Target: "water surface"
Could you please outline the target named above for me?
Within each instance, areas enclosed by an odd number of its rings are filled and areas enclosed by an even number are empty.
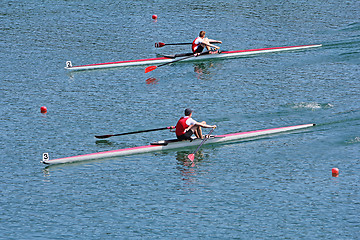
[[[5,239],[128,239],[132,238],[193,239],[329,239],[357,239],[359,230],[359,161],[360,115],[359,96],[360,8],[359,1],[209,1],[205,2],[175,1],[13,1],[0,2],[1,34],[1,113],[0,120],[1,142],[0,199],[1,203],[0,236]],[[317,123],[314,128],[252,141],[202,148],[191,167],[185,157],[194,149],[144,154],[84,163],[63,165],[47,168],[40,163],[43,151],[55,158],[143,145],[152,141],[173,138],[174,134],[167,131],[110,138],[105,142],[96,142],[94,135],[109,134],[175,125],[186,106],[195,109],[193,118],[218,125],[217,134],[309,123]],[[86,71],[70,74],[63,69],[69,59],[76,65],[154,57],[158,54],[171,54],[190,51],[188,46],[167,46],[156,50],[154,43],[159,41],[167,43],[192,41],[201,29],[211,38],[223,40],[222,49],[231,50],[310,44],[324,44],[321,48],[223,60],[176,64],[160,68],[146,75],[143,67],[119,68],[106,70]],[[340,168],[339,178],[331,177],[332,167]],[[39,108],[44,105],[48,107],[48,114],[42,115]],[[159,15],[157,22],[150,19],[153,14]]]

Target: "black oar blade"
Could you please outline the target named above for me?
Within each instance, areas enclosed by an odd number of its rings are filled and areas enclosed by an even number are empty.
[[[102,135],[100,136],[94,136],[97,138],[101,139],[108,138],[113,136],[115,135]]]

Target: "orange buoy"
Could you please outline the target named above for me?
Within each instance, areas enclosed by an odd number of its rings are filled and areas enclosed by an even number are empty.
[[[152,15],[152,19],[156,20],[158,18],[157,15],[153,14],[155,15]]]

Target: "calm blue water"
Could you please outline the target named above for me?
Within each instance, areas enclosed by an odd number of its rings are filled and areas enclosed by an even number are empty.
[[[360,134],[360,67],[360,2],[356,0],[344,1],[272,1],[106,1],[5,1],[0,2],[1,85],[0,120],[1,145],[0,178],[0,239],[306,239],[358,239],[360,230],[359,166]],[[195,149],[137,155],[105,160],[45,168],[40,162],[43,152],[48,152],[52,158],[144,145],[152,141],[173,138],[175,134],[164,131],[110,138],[106,141],[96,142],[94,135],[119,133],[174,125],[187,106],[195,109],[193,118],[218,125],[217,134],[309,123],[317,123],[316,127],[302,131],[274,136],[253,141],[201,148],[194,165],[190,167],[185,157]],[[187,52],[190,47],[170,45],[156,50],[153,43],[161,41],[167,43],[192,41],[200,30],[205,30],[209,38],[223,40],[222,49],[231,50],[309,44],[323,44],[322,48],[293,52],[287,52],[226,60],[176,64],[160,68],[145,75],[143,67],[120,68],[107,70],[86,71],[70,74],[64,70],[65,62],[70,59],[75,65],[153,57],[157,54]],[[341,174],[336,179],[330,175],[333,167],[339,168]],[[42,105],[49,109],[46,115],[39,113]],[[157,22],[150,19],[153,14],[159,15]],[[145,81],[150,77],[155,78],[154,82]]]

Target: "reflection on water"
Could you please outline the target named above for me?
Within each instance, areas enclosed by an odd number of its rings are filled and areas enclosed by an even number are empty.
[[[181,165],[185,166],[189,167],[187,166],[193,167],[196,161],[197,162],[201,162],[205,157],[201,149],[195,154],[195,157],[194,162],[190,162],[192,161],[188,158],[188,155],[191,153],[188,151],[178,151],[177,154],[176,158]]]
[[[180,166],[191,167],[195,166],[194,162],[191,162],[187,156],[189,155],[189,151],[178,151],[176,155],[176,158],[178,162],[179,167]]]
[[[46,182],[50,182],[50,172],[47,167],[43,169],[43,172],[44,180],[42,181]]]
[[[146,80],[146,84],[158,84],[158,80],[155,78],[151,77]]]
[[[208,70],[214,66],[212,62],[201,62],[203,63],[198,63],[194,64],[194,72],[197,73],[197,77],[198,79],[202,79],[206,76],[212,75],[210,74],[212,73]]]
[[[189,152],[187,151],[178,151],[176,154],[177,163],[177,167],[176,167],[179,171],[181,175],[181,180],[185,181],[187,183],[192,183],[196,182],[196,174],[197,172],[195,167],[195,163],[190,161],[187,156],[188,156]]]
[[[176,154],[177,164],[177,168],[181,174],[182,176],[182,180],[186,181],[187,182],[192,183],[196,181],[196,177],[198,170],[197,172],[196,163],[200,162],[204,159],[204,155],[202,151],[200,150],[195,154],[195,158],[194,162],[191,161],[188,157],[188,156],[190,152],[188,151],[178,151]]]
[[[96,145],[103,146],[114,146],[114,143],[108,140],[96,140]]]

